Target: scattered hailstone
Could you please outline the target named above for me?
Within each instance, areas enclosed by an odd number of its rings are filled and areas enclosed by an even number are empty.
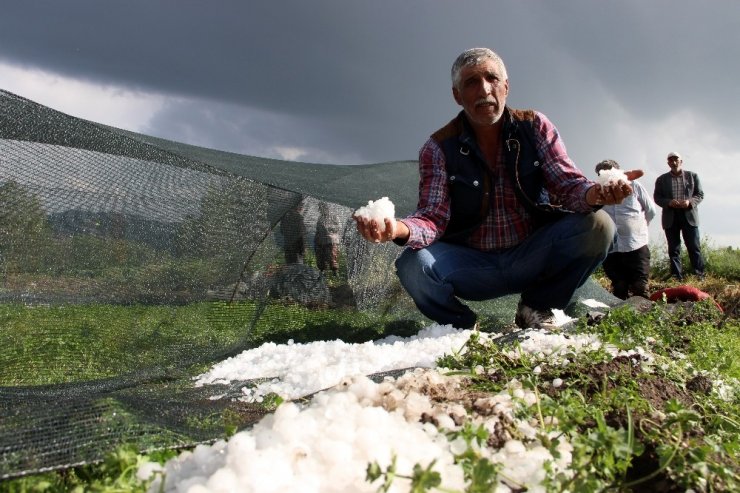
[[[382,197],[381,199],[374,201],[370,200],[367,205],[359,208],[354,214],[354,216],[371,220],[375,219],[381,232],[385,231],[385,227],[384,218],[395,218],[395,208],[393,203],[386,197]]]
[[[591,308],[609,308],[609,305],[594,299],[588,299],[580,301],[583,303],[583,304]]]
[[[630,182],[626,175],[622,170],[613,168],[606,170],[601,170],[598,174],[597,180],[600,185],[605,186],[615,184],[620,181],[622,181],[626,183]]]

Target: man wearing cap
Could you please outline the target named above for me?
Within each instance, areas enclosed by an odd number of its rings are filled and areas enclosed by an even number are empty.
[[[681,155],[675,152],[670,152],[667,157],[667,163],[671,170],[657,178],[654,193],[654,199],[657,205],[662,208],[662,226],[665,232],[668,248],[671,272],[676,279],[683,280],[680,252],[681,236],[683,237],[694,273],[701,279],[705,276],[705,267],[701,253],[699,227],[698,205],[703,199],[704,194],[697,174],[683,169],[682,165],[683,161]]]
[[[613,220],[617,229],[617,239],[602,265],[605,273],[611,282],[613,295],[621,299],[627,299],[630,294],[648,298],[648,283],[650,267],[650,256],[648,232],[648,224],[656,214],[657,208],[648,192],[638,181],[634,180],[632,184],[633,194],[625,198],[622,204],[606,205],[602,208]],[[613,160],[604,160],[597,164],[595,168],[597,175],[604,171],[612,169],[620,169],[619,164]]]

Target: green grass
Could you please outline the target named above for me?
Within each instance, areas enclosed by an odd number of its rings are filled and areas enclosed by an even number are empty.
[[[0,385],[38,385],[85,381],[112,377],[158,366],[166,366],[196,358],[198,348],[229,345],[244,335],[243,321],[238,318],[212,319],[212,308],[207,303],[176,307],[135,305],[131,306],[103,305],[28,306],[17,304],[0,305],[0,347],[12,347],[13,351],[0,351]]]
[[[668,312],[659,306],[647,313],[638,313],[626,307],[613,310],[610,317],[605,318],[598,326],[598,333],[604,341],[626,350],[639,346],[660,354],[668,358],[680,353],[698,371],[716,371],[726,377],[740,379],[740,360],[734,356],[740,351],[740,324],[735,320],[725,320],[723,314],[717,310],[713,302],[710,300],[681,307],[675,312]]]
[[[701,248],[706,266],[706,274],[722,279],[729,283],[740,283],[740,249],[731,247],[716,248],[712,246],[711,242],[708,238],[704,238],[701,243]],[[660,248],[651,245],[651,278],[659,280],[666,280],[671,277],[669,261],[664,247]],[[692,271],[686,248],[681,248],[681,257],[683,269],[687,274]]]
[[[472,338],[461,353],[444,357],[439,363],[458,372],[469,372],[472,380],[471,390],[487,393],[501,392],[514,377],[539,394],[537,405],[520,407],[520,418],[539,423],[542,431],[549,430],[544,417],[554,417],[562,434],[573,446],[572,475],[550,473],[546,482],[550,491],[685,491],[737,491],[740,486],[740,465],[737,459],[740,453],[740,399],[739,366],[733,357],[740,348],[740,325],[736,319],[726,320],[710,301],[671,310],[658,304],[648,313],[639,313],[627,307],[613,310],[595,326],[588,326],[582,321],[577,331],[597,334],[609,344],[627,351],[643,346],[656,356],[654,360],[646,361],[633,351],[615,359],[602,348],[567,355],[571,363],[563,365],[552,355],[528,355]],[[542,432],[538,439],[554,453],[557,443]],[[550,383],[559,378],[565,383],[557,389]]]
[[[608,343],[627,351],[641,346],[657,356],[649,365],[632,357],[616,362],[602,349],[571,355],[571,365],[556,365],[549,357],[520,354],[515,358],[501,348],[473,338],[460,353],[446,356],[440,364],[471,376],[471,392],[497,392],[512,378],[517,378],[540,395],[536,406],[519,410],[529,420],[542,423],[542,416],[556,417],[564,437],[572,443],[574,477],[548,473],[548,491],[632,491],[668,484],[676,490],[730,491],[740,489],[740,399],[740,359],[740,325],[736,316],[721,315],[709,301],[669,311],[659,304],[645,314],[625,308],[615,309],[593,327],[580,323],[578,330],[595,333]],[[177,349],[167,364],[186,363],[204,348],[222,348],[292,340],[299,342],[337,338],[358,343],[389,333],[408,335],[419,329],[418,321],[393,322],[394,317],[340,310],[312,310],[296,305],[239,303],[233,304],[202,303],[182,306],[106,305],[35,307],[0,305],[0,345],[20,349],[0,353],[0,385],[33,385],[103,378],[161,363],[163,347]],[[163,463],[174,451],[139,454],[129,445],[111,452],[102,463],[0,482],[0,492],[70,491],[121,492],[145,492],[147,484],[135,478],[136,467],[148,459]],[[737,249],[706,251],[711,281],[701,287],[707,290],[737,283]],[[484,462],[471,447],[460,460],[473,485],[485,491],[497,474],[496,465]],[[413,478],[418,491],[441,491],[432,465],[418,465]],[[489,439],[484,430],[468,426],[461,432],[469,443]],[[391,478],[395,471],[369,467],[368,476]],[[550,383],[557,377],[568,383],[555,393]],[[650,389],[670,389],[664,396],[649,399]],[[710,381],[711,390],[690,390],[703,381]],[[554,449],[556,443],[542,435],[543,444]],[[734,391],[735,399],[725,400],[721,395]],[[236,430],[224,430],[224,437]]]
[[[164,368],[189,366],[197,362],[209,363],[221,358],[225,352],[241,351],[268,341],[282,343],[292,340],[299,342],[340,338],[348,342],[366,342],[384,334],[409,335],[417,332],[420,327],[418,320],[397,321],[393,316],[337,309],[310,309],[300,305],[287,305],[276,302],[260,305],[254,302],[206,302],[180,306],[114,305],[101,304],[50,306],[27,306],[20,304],[0,304],[0,346],[14,351],[0,351],[0,386],[38,385],[88,381]]]
[[[145,492],[147,484],[135,477],[139,467],[143,464],[150,461],[163,463],[168,459],[178,455],[176,451],[170,450],[154,452],[147,454],[139,454],[133,446],[123,446],[108,455],[101,463],[89,466],[74,467],[60,472],[47,473],[26,477],[0,483],[0,491],[7,493],[38,493],[42,492],[77,493],[100,493]]]
[[[444,357],[439,364],[471,376],[471,391],[498,393],[510,379],[517,378],[540,395],[537,406],[520,408],[521,417],[542,422],[542,416],[554,416],[563,435],[573,446],[573,476],[551,473],[546,482],[549,491],[627,491],[666,483],[677,489],[697,488],[704,483],[709,491],[729,491],[740,487],[740,467],[736,459],[740,451],[740,401],[723,399],[716,382],[724,381],[727,388],[740,392],[737,380],[739,367],[733,356],[740,348],[740,325],[736,319],[725,320],[712,303],[704,302],[669,311],[659,304],[646,313],[639,313],[626,307],[613,310],[595,326],[587,326],[583,321],[576,330],[597,334],[606,342],[624,350],[642,346],[657,356],[649,365],[633,355],[616,364],[603,348],[568,355],[571,361],[567,366],[560,365],[549,356],[518,353],[514,357],[507,349],[472,338],[460,353]],[[67,491],[134,492],[145,491],[146,484],[136,479],[132,472],[146,459],[162,463],[173,454],[138,455],[129,446],[112,452],[102,464],[13,480],[0,484],[0,491],[17,492],[46,491],[58,492]],[[472,446],[459,460],[469,475],[471,491],[493,485],[499,468],[483,459]],[[432,464],[418,466],[410,478],[418,491],[442,491]],[[693,400],[685,401],[692,384],[701,375],[715,382],[715,391],[691,393]],[[466,425],[461,432],[469,443],[477,439],[485,444],[488,437],[486,431]],[[392,466],[385,470],[371,464],[368,469],[368,479],[384,478],[391,483],[395,473]],[[646,390],[658,385],[676,394],[667,393],[657,401],[649,399]],[[554,451],[558,443],[542,434],[538,438]],[[557,377],[567,383],[556,392],[550,384]]]

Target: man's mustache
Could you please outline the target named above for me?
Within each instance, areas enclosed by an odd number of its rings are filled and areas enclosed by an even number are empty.
[[[495,99],[489,98],[481,98],[477,100],[476,99],[475,106],[490,105],[490,104],[497,105],[497,101]]]

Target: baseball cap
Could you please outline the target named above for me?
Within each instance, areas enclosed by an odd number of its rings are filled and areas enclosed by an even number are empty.
[[[676,152],[670,152],[667,157],[667,159],[674,157],[678,158],[680,160],[682,159],[680,154]]]

